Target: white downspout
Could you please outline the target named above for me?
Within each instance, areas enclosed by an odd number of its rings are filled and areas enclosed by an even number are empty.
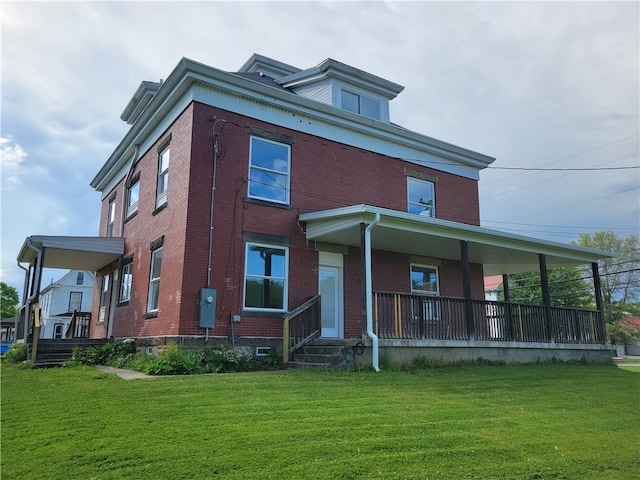
[[[27,247],[35,251],[37,255],[36,266],[38,268],[34,268],[34,275],[35,277],[33,281],[34,288],[32,294],[27,296],[29,285],[27,285],[28,279],[25,283],[25,291],[22,296],[27,298],[24,303],[25,315],[25,320],[23,338],[25,345],[27,344],[29,327],[30,325],[30,304],[39,294],[40,278],[42,269],[41,265],[42,259],[42,251],[33,245],[29,238],[26,243]],[[19,262],[17,265],[24,269]],[[18,317],[16,317],[16,325],[17,323]],[[28,269],[24,271],[28,273]]]
[[[367,335],[372,339],[372,366],[376,372],[380,372],[379,363],[378,338],[373,329],[373,303],[372,280],[372,266],[371,231],[380,221],[380,214],[376,213],[374,220],[365,229],[365,236],[364,240],[365,248],[365,278],[366,300],[366,315]]]

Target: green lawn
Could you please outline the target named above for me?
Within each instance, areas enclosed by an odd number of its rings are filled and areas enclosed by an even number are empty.
[[[18,365],[1,365],[2,479],[280,479],[640,479],[640,374],[612,366],[580,365],[480,366],[423,369],[413,372],[298,371],[165,377],[127,381],[88,367],[31,370]]]

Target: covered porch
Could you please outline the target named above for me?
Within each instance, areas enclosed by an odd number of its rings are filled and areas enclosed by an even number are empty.
[[[25,273],[22,303],[18,310],[16,321],[16,339],[33,344],[30,349],[34,365],[37,361],[39,332],[41,326],[39,301],[43,272],[44,268],[96,271],[119,260],[124,252],[124,237],[81,237],[59,236],[31,236],[26,238],[17,258],[18,265]],[[67,339],[89,337],[91,312],[73,312],[71,324],[67,331]],[[61,339],[53,342],[62,342],[65,340]]]
[[[371,345],[374,368],[377,363],[377,348],[386,346],[439,347],[467,346],[558,349],[607,350],[597,260],[616,256],[611,253],[510,234],[490,229],[365,205],[354,206],[301,214],[299,220],[305,223],[307,239],[318,242],[359,247],[362,254],[363,299],[366,315],[366,343]],[[461,297],[448,297],[437,294],[417,294],[411,291],[397,292],[373,291],[372,278],[386,273],[372,268],[372,256],[376,250],[457,261],[462,271]],[[549,293],[548,268],[585,265],[591,266],[595,296],[594,310],[584,310],[552,307]],[[519,304],[510,302],[507,274],[540,271],[543,299],[542,305]],[[472,265],[481,265],[484,276],[502,275],[505,287],[505,301],[489,301],[472,296]]]

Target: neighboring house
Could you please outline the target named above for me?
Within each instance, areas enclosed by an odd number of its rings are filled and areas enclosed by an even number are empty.
[[[626,316],[621,319],[620,322],[621,323],[629,326],[640,332],[640,317],[634,316]],[[622,346],[623,348],[623,354],[637,356],[635,355],[640,355],[640,344],[636,343],[637,344],[630,344]]]
[[[548,267],[590,263],[598,282],[597,261],[613,254],[494,231],[479,226],[478,174],[495,159],[406,129],[390,122],[390,102],[404,89],[400,85],[331,59],[305,70],[255,54],[236,72],[226,72],[183,58],[163,83],[142,82],[120,117],[132,126],[90,184],[103,195],[99,238],[28,237],[18,259],[37,268],[57,260],[49,252],[72,242],[79,255],[98,270],[91,337],[136,338],[140,344],[171,341],[201,345],[213,338],[239,345],[276,347],[289,354],[282,336],[296,338],[315,333],[313,325],[306,330],[299,323],[323,319],[318,334],[330,343],[351,345],[377,368],[379,348],[386,348],[397,360],[417,355],[449,360],[483,357],[522,361],[559,356],[611,357],[600,312],[565,311],[537,306],[513,306],[503,301],[493,327],[487,318],[482,277],[540,269],[544,283]],[[321,315],[315,313],[320,295]]]
[[[65,337],[74,312],[91,312],[91,306],[95,273],[88,271],[71,270],[61,278],[41,290],[39,298],[41,326],[40,333],[40,338],[51,339],[61,339]]]
[[[496,275],[492,276],[486,277],[484,279],[485,299],[491,301],[496,301],[500,300],[501,294],[501,289],[503,282],[503,277],[500,275]]]

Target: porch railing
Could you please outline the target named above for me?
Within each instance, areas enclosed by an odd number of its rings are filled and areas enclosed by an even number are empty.
[[[547,343],[602,344],[606,343],[604,328],[599,312],[594,311],[552,307],[548,309],[544,306],[480,300],[472,300],[473,332],[466,320],[465,299],[435,296],[415,295],[395,293],[374,292],[374,329],[380,339],[418,339],[506,341]]]
[[[310,340],[320,335],[321,321],[320,311],[321,305],[320,295],[316,295],[298,307],[283,316],[283,361],[288,362],[292,353]]]
[[[89,338],[89,329],[91,316],[91,312],[84,312],[74,311],[68,328],[66,333],[65,338]]]

